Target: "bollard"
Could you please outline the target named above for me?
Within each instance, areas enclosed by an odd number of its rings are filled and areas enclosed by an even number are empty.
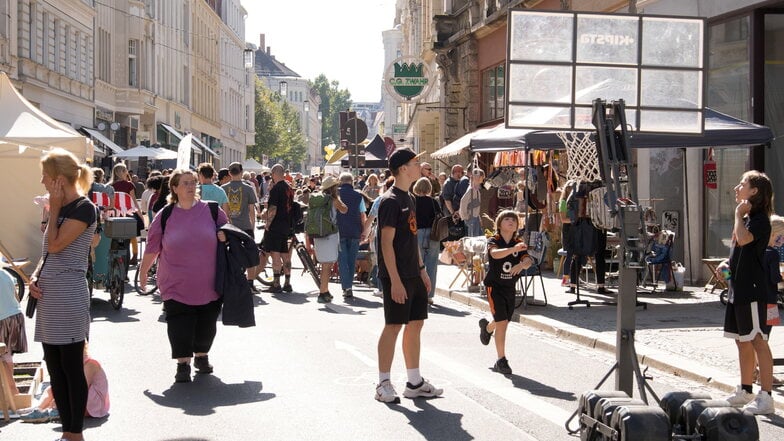
[[[702,437],[703,441],[759,441],[759,430],[756,419],[751,413],[732,407],[723,407],[721,408],[706,408],[697,420],[697,431]]]
[[[684,402],[680,408],[680,414],[676,424],[680,425],[683,431],[683,434],[692,435],[696,433],[696,424],[699,417],[706,409],[711,408],[731,407],[729,403],[725,400],[699,399],[689,399]]]
[[[621,405],[616,408],[612,415],[610,423],[611,427],[617,431],[619,441],[670,441],[672,438],[672,431],[668,415],[660,407],[648,406],[631,406]]]
[[[683,432],[678,422],[680,418],[680,408],[685,401],[689,399],[708,399],[712,398],[708,394],[699,392],[679,391],[675,391],[665,394],[660,401],[660,406],[669,417],[670,423],[673,427],[673,431],[677,434],[682,434]]]

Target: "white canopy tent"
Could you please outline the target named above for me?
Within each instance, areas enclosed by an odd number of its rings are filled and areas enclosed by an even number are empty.
[[[142,146],[138,146],[110,155],[115,158],[133,158],[146,157],[146,158],[159,160],[166,159],[177,159],[177,152],[163,148],[157,148]]]
[[[251,171],[259,173],[269,171],[269,167],[263,165],[253,158],[248,158],[243,161],[242,166],[244,171]]]
[[[93,157],[93,146],[91,141],[71,128],[53,119],[27,101],[15,88],[5,72],[0,72],[0,188],[5,189],[5,194],[3,208],[0,212],[0,224],[3,228],[0,238],[14,257],[28,257],[36,263],[41,254],[40,208],[33,203],[33,198],[46,192],[41,183],[40,160],[44,152],[53,147],[60,147],[75,154],[79,160],[84,161]],[[31,271],[33,267],[27,267],[27,272]]]

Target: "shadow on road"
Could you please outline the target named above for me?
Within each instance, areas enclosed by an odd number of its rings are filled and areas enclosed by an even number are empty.
[[[301,293],[295,292],[287,293],[282,293],[272,294],[271,298],[272,297],[279,301],[295,305],[308,303],[308,297],[307,293]]]
[[[367,300],[359,297],[355,296],[346,301],[352,306],[361,308],[372,309],[379,308],[384,305],[380,302],[371,300]]]
[[[359,311],[355,310],[350,307],[336,304],[332,303],[328,303],[323,306],[320,310],[335,314],[354,315],[364,315],[366,311]]]
[[[110,413],[110,415],[100,418],[85,417],[83,421],[84,421],[84,427],[87,428],[93,428],[98,427],[102,425],[108,421],[111,415]]]
[[[262,393],[263,386],[261,381],[247,381],[235,384],[225,384],[215,375],[196,375],[192,383],[176,383],[159,395],[147,390],[142,393],[159,406],[182,409],[186,415],[192,415],[201,416],[215,414],[215,408],[265,401],[276,397],[275,393]]]
[[[421,433],[424,439],[448,439],[451,441],[463,441],[474,440],[473,436],[462,428],[462,422],[463,414],[440,410],[431,404],[430,400],[420,398],[413,401],[415,406],[421,410],[413,411],[400,405],[392,404],[387,405],[390,409],[404,414],[409,420],[409,424],[420,433]]]
[[[767,424],[778,427],[784,428],[784,418],[778,415],[774,414],[773,415],[759,416],[757,419],[759,423]]]
[[[469,311],[463,311],[451,308],[438,304],[434,304],[430,306],[428,313],[431,313],[444,315],[449,316],[458,317],[462,317],[470,315],[472,313]]]
[[[561,391],[550,386],[539,382],[530,378],[523,377],[515,374],[511,374],[506,377],[510,378],[515,388],[527,390],[534,395],[549,397],[569,401],[576,401],[576,397],[573,392]]]
[[[136,322],[140,321],[139,319],[133,316],[140,314],[138,310],[123,307],[119,310],[115,310],[107,300],[99,299],[93,297],[91,301],[90,313],[92,321],[105,321],[117,323]]]

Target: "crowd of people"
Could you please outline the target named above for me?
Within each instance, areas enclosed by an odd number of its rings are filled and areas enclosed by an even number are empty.
[[[108,412],[108,380],[87,352],[90,300],[86,279],[88,256],[103,214],[91,202],[95,194],[124,192],[133,198],[134,215],[148,232],[143,256],[135,247],[132,256],[139,260],[140,287],[145,288],[150,270],[157,262],[157,281],[163,303],[171,356],[176,361],[175,382],[192,382],[191,366],[201,375],[214,372],[208,356],[217,332],[216,321],[226,301],[214,272],[218,244],[238,238],[258,255],[242,268],[241,290],[249,295],[259,292],[253,281],[268,263],[274,275],[268,293],[292,292],[290,237],[303,231],[321,269],[318,303],[332,302],[328,281],[337,272],[344,301],[352,301],[354,284],[361,281],[376,288],[375,294],[383,298],[384,324],[378,340],[378,382],[374,399],[387,403],[399,401],[390,373],[398,335],[403,331],[403,351],[408,378],[403,395],[408,398],[440,396],[443,392],[420,375],[420,337],[434,293],[441,243],[430,234],[437,217],[445,216],[465,225],[465,235],[483,236],[480,188],[487,176],[475,165],[467,176],[462,165],[456,165],[446,174],[434,175],[432,167],[410,149],[398,149],[389,157],[389,168],[380,173],[302,176],[278,164],[260,175],[243,170],[239,162],[218,171],[205,162],[194,171],[177,169],[150,173],[143,190],[137,187],[124,163],[114,165],[110,184],[103,184],[103,170],[91,169],[63,150],[53,149],[42,158],[42,183],[48,193],[47,216],[43,224],[43,257],[31,277],[30,294],[36,301],[34,341],[41,343],[51,383],[51,399],[40,404],[29,420],[52,418],[53,406],[63,427],[62,440],[81,441],[84,415],[103,416]],[[730,258],[718,268],[728,274],[729,294],[724,333],[737,341],[742,383],[728,400],[756,414],[772,413],[772,356],[766,342],[775,323],[776,285],[781,279],[774,249],[784,242],[784,219],[772,214],[772,186],[766,174],[750,170],[735,188],[736,207]],[[499,207],[487,240],[488,271],[484,280],[493,320],[480,319],[479,341],[486,346],[494,336],[497,359],[492,370],[507,375],[512,373],[505,351],[507,327],[514,311],[515,284],[524,271],[537,263],[519,234],[525,221],[518,211],[515,197],[510,208]],[[7,295],[9,282],[0,277],[0,340],[8,345],[10,354],[4,357],[4,370],[12,367],[11,354],[28,350],[21,305]],[[566,203],[577,189],[566,184],[559,209],[564,216],[564,244],[577,232],[569,226],[581,209]],[[754,371],[759,372],[761,389],[755,396],[752,389]],[[297,230],[299,210],[305,211],[304,231]],[[256,249],[257,228],[263,228],[260,250]],[[575,272],[564,280],[572,290]]]

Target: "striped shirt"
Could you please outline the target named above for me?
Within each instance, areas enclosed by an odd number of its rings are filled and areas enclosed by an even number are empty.
[[[61,251],[56,253],[47,253],[48,245],[48,236],[44,234],[42,254],[46,257],[38,278],[38,283],[43,295],[38,301],[34,341],[55,345],[71,344],[85,340],[89,334],[90,312],[90,298],[85,275],[87,268],[90,246],[96,226],[96,210],[94,205],[83,196],[62,207],[57,223],[61,225],[70,219],[86,223],[88,227],[72,242]]]

